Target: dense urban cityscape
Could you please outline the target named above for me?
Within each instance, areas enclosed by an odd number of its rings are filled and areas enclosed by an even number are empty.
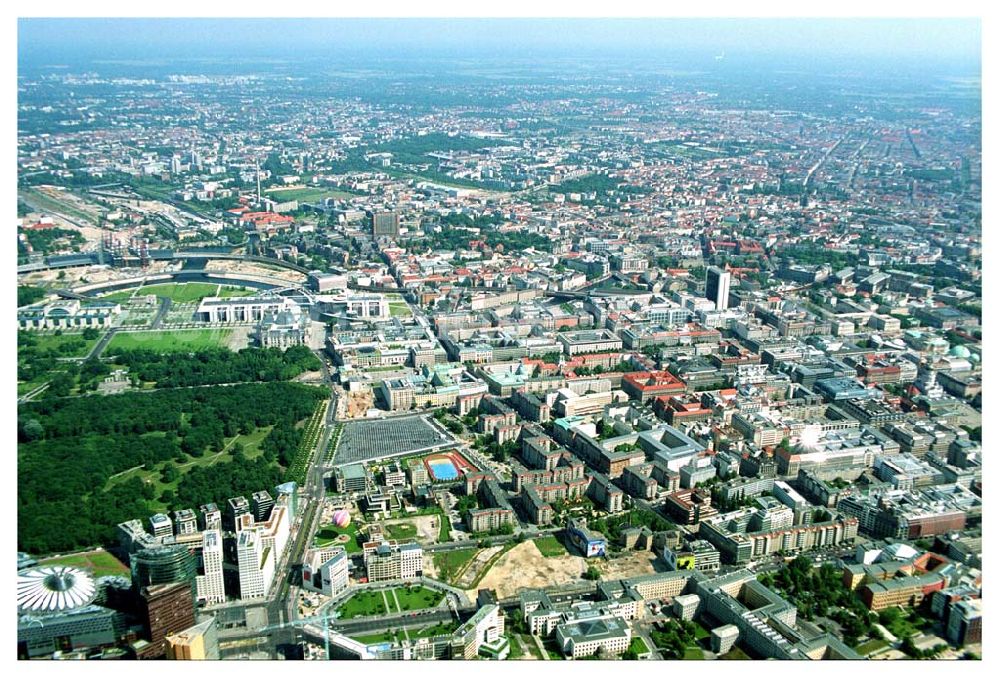
[[[17,78],[17,513],[18,659],[494,659],[498,660],[979,659],[982,652],[982,122],[979,72],[828,69],[823,73],[741,61],[731,48],[666,64],[653,59],[362,58],[70,59],[23,50]]]

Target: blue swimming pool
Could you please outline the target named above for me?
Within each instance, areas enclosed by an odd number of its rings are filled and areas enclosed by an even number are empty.
[[[432,461],[428,461],[428,464],[431,469],[432,475],[435,480],[444,481],[452,480],[459,477],[459,472],[454,463],[448,459],[439,459]]]

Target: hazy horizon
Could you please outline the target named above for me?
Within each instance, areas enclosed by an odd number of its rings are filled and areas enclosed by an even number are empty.
[[[18,55],[21,65],[49,65],[64,61],[164,60],[333,58],[349,61],[379,60],[412,57],[432,59],[547,58],[565,57],[658,60],[687,65],[712,62],[719,54],[752,68],[815,67],[822,70],[836,63],[859,69],[867,65],[905,69],[938,66],[938,71],[966,75],[981,75],[981,22],[977,19],[543,19],[107,19],[18,19]]]

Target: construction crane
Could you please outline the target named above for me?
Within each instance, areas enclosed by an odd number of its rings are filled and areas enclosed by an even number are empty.
[[[368,650],[368,646],[330,628],[331,617],[327,611],[323,615],[300,618],[285,622],[266,626],[255,631],[259,635],[296,628],[309,628],[318,624],[322,627],[317,631],[312,631],[311,635],[322,636],[325,644],[325,650],[327,661],[331,658],[330,653],[331,639],[335,640],[340,647],[347,649],[358,654],[360,659],[374,659],[374,654]]]

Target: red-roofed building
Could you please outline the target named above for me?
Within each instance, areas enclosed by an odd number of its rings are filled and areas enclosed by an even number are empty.
[[[270,233],[292,228],[294,225],[294,219],[293,217],[270,212],[251,212],[247,211],[237,217],[238,224],[245,227],[252,227],[257,231],[265,231]]]
[[[602,353],[582,355],[578,355],[569,360],[564,363],[564,372],[567,370],[574,370],[583,367],[590,369],[600,368],[603,369],[609,369],[617,365],[621,360],[621,354],[613,352],[611,353]]]
[[[548,363],[540,359],[533,359],[525,358],[521,360],[522,365],[530,368],[533,376],[537,367],[540,367],[540,375],[545,376],[555,375],[559,369],[559,365],[556,363]]]
[[[622,389],[632,398],[647,403],[660,396],[670,396],[683,393],[686,388],[685,383],[667,371],[654,371],[652,372],[638,372],[624,374],[622,380]]]
[[[708,420],[713,414],[712,409],[704,407],[700,401],[688,401],[678,396],[660,396],[654,400],[654,412],[672,425],[688,422]]]

